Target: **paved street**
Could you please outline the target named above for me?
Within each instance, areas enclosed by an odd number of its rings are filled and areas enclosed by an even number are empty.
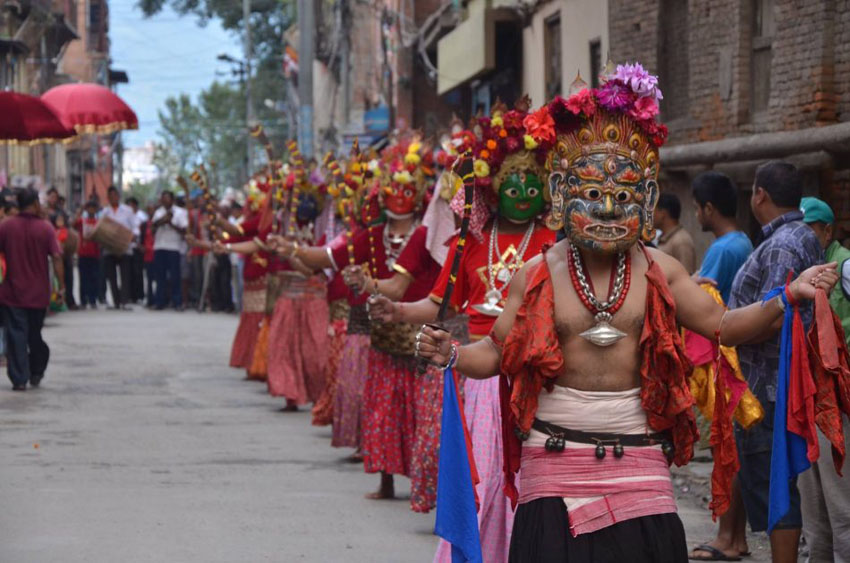
[[[241,562],[270,561],[429,562],[437,542],[431,534],[434,517],[413,514],[406,501],[378,502],[363,500],[363,494],[377,486],[377,477],[364,475],[361,466],[344,463],[348,451],[329,448],[330,429],[311,427],[309,413],[290,414],[278,412],[281,402],[267,396],[264,385],[241,380],[242,374],[225,366],[237,317],[189,312],[156,314],[139,309],[129,314],[109,311],[68,313],[49,319],[45,334],[54,356],[42,388],[21,394],[9,391],[5,379],[0,387],[0,505],[0,562]],[[711,538],[714,529],[706,512],[698,508],[699,480],[707,471],[694,466],[695,476],[679,483],[681,510],[691,543]],[[763,560],[764,551],[757,551],[755,560]],[[408,482],[399,479],[403,494]]]

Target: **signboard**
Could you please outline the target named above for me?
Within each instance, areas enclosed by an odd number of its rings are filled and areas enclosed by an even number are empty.
[[[366,132],[371,133],[382,133],[390,129],[390,114],[388,106],[379,106],[379,107],[366,111],[364,117],[364,124]]]

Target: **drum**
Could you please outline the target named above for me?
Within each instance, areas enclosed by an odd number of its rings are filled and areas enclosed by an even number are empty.
[[[119,255],[126,254],[133,239],[133,232],[113,220],[107,217],[102,217],[91,233],[89,238],[97,243],[110,254]]]

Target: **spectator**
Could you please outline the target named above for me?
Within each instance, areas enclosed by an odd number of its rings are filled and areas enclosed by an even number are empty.
[[[803,222],[803,214],[800,210],[802,183],[799,172],[791,163],[770,161],[757,169],[750,202],[753,215],[762,227],[758,245],[739,271],[733,282],[729,306],[733,309],[761,301],[767,292],[786,283],[789,273],[795,275],[823,261],[823,250],[813,230]],[[753,531],[765,531],[767,527],[771,456],[779,354],[779,334],[766,341],[737,346],[742,371],[750,388],[765,409],[764,420],[745,431],[736,425],[736,438],[741,466],[738,478],[748,520]],[[802,524],[799,493],[796,479],[789,483],[790,509],[769,535],[774,562],[796,562]],[[811,303],[800,308],[805,324],[811,321]]]
[[[737,189],[729,178],[722,173],[710,171],[697,176],[692,183],[692,191],[697,210],[697,218],[704,232],[712,232],[716,238],[705,255],[698,277],[713,280],[725,303],[727,303],[735,275],[752,251],[752,244],[747,236],[737,229],[735,218],[737,211]],[[697,546],[690,555],[692,560],[719,560],[744,556],[749,553],[746,536],[746,517],[737,477],[733,483],[730,508],[719,519],[718,534],[713,541]]]
[[[104,257],[105,272],[113,299],[114,309],[130,310],[129,303],[131,296],[131,267],[133,248],[132,243],[123,255],[117,255],[106,251]],[[136,221],[135,214],[129,206],[120,202],[120,193],[116,187],[110,186],[107,192],[108,205],[103,209],[102,217],[108,217],[130,231],[134,233]],[[118,276],[119,269],[121,282],[119,291]]]
[[[736,187],[727,176],[719,172],[709,171],[698,176],[692,183],[692,192],[697,208],[697,218],[704,232],[710,232],[716,237],[704,257],[698,276],[713,280],[725,303],[728,303],[732,283],[736,274],[753,250],[752,243],[745,233],[739,230],[736,221],[738,194]]]
[[[161,206],[156,211],[153,217],[153,226],[155,231],[154,248],[154,261],[157,274],[156,301],[156,310],[163,310],[166,306],[166,290],[170,288],[170,296],[172,304],[176,310],[182,310],[183,306],[181,286],[181,250],[184,245],[184,238],[188,224],[188,218],[185,210],[175,206],[173,193],[169,191],[163,191],[161,198]]]
[[[818,428],[818,435],[821,455],[820,459],[812,464],[812,468],[799,476],[799,487],[802,501],[803,533],[810,552],[809,563],[850,562],[850,479],[838,475],[835,470],[831,444]],[[845,332],[845,336],[850,346],[850,251],[833,239],[834,212],[826,203],[816,198],[802,198],[801,207],[804,214],[803,221],[812,228],[825,251],[825,261],[837,263],[841,276],[840,285],[833,290],[830,296],[830,304],[841,320]],[[845,449],[850,448],[850,426],[846,417],[842,417],[845,443]]]
[[[212,276],[214,281],[212,285],[212,307],[213,311],[224,312],[230,313],[234,311],[234,307],[231,283],[231,266],[230,257],[227,253],[218,255],[211,255],[210,259],[214,260],[214,267],[212,271]],[[219,209],[219,215],[226,218],[230,212],[228,207],[222,205]]]
[[[144,210],[140,209],[138,200],[134,197],[131,197],[126,200],[127,205],[132,209],[135,216],[134,241],[131,262],[131,287],[130,292],[131,300],[135,303],[140,303],[144,301],[145,294],[144,281],[144,251],[141,243],[142,239],[141,227],[148,219],[147,215]]]
[[[156,271],[154,265],[154,231],[152,218],[155,212],[155,206],[149,203],[146,210],[147,219],[141,229],[142,238],[141,243],[144,250],[144,262],[146,281],[146,306],[150,308],[155,307],[155,301],[154,282],[156,278]]]
[[[100,248],[96,241],[88,239],[97,224],[98,206],[96,200],[90,199],[86,203],[82,211],[78,214],[74,225],[78,232],[81,240],[78,251],[78,265],[80,284],[80,303],[83,308],[88,307],[96,310],[99,290],[99,273],[101,266]]]
[[[201,296],[207,252],[206,245],[191,244],[187,255],[190,283],[188,302],[190,306],[198,306]],[[207,222],[200,208],[204,203],[199,189],[191,194],[192,200],[192,209],[188,211],[191,239],[202,243],[208,242],[207,230]]]
[[[673,194],[663,193],[659,198],[654,218],[654,224],[662,233],[658,241],[658,249],[675,258],[684,266],[688,273],[693,274],[696,269],[696,258],[694,242],[691,236],[679,223],[681,212],[681,204],[679,198]]]
[[[51,187],[46,193],[47,209],[46,208],[47,217],[53,226],[56,227],[56,223],[58,215],[65,215],[65,212],[62,207],[58,191],[55,187]],[[65,218],[67,222],[67,216]]]
[[[4,220],[0,226],[0,252],[5,255],[7,266],[6,278],[0,286],[0,305],[2,309],[4,330],[7,344],[8,374],[15,391],[25,391],[28,383],[34,387],[38,387],[46,371],[49,358],[49,348],[42,338],[41,332],[51,293],[48,259],[52,257],[54,273],[62,291],[64,275],[62,258],[55,231],[50,223],[42,218],[42,211],[37,190],[25,188],[17,192],[18,215]]]
[[[230,253],[232,288],[233,299],[236,311],[241,312],[242,307],[244,257],[237,253]],[[231,212],[228,221],[234,225],[239,225],[243,219],[243,209],[241,205],[234,201],[231,207]]]
[[[54,226],[57,232],[57,236],[63,256],[63,267],[65,276],[64,283],[64,305],[71,310],[76,310],[77,306],[74,296],[74,259],[79,243],[79,238],[75,229],[66,222],[66,216],[63,212],[56,216],[56,220]]]

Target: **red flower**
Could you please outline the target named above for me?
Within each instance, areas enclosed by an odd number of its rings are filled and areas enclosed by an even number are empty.
[[[535,112],[525,117],[523,123],[528,133],[537,141],[554,141],[556,137],[555,130],[555,123],[548,110],[548,106],[544,106]]]
[[[652,136],[652,140],[653,144],[657,147],[661,147],[665,143],[668,136],[668,129],[666,125],[662,124],[657,124],[657,132]]]
[[[503,126],[511,132],[516,132],[522,129],[524,114],[516,110],[511,110],[503,113]]]
[[[648,97],[643,97],[637,99],[627,113],[630,116],[636,120],[649,120],[654,118],[658,113],[658,106],[654,98]]]
[[[516,137],[509,137],[505,139],[505,146],[506,152],[511,153],[518,151],[523,145],[520,139]]]
[[[591,90],[586,88],[571,96],[565,103],[566,108],[576,115],[583,113],[586,117],[590,117],[594,115],[596,110],[596,100]]]
[[[559,96],[551,101],[548,105],[549,113],[554,119],[557,132],[562,133],[566,133],[578,127],[580,120],[579,116],[567,107],[567,100]]]

